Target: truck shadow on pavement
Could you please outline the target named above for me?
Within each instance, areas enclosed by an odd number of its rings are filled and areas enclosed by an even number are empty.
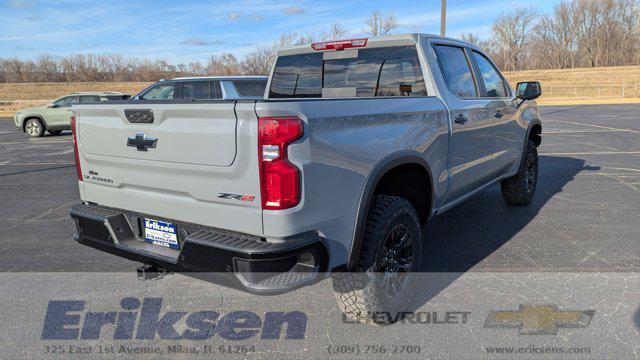
[[[562,191],[565,185],[573,180],[576,175],[583,171],[598,171],[600,167],[586,166],[583,159],[549,156],[540,156],[540,170],[537,191],[531,204],[523,207],[509,206],[502,198],[499,184],[493,186],[429,222],[423,230],[423,245],[422,272],[418,277],[418,288],[415,307],[421,306],[446,288],[467,271],[536,271],[536,264],[507,250],[502,256],[490,257],[494,252],[508,242],[533,220],[545,204],[556,194]]]

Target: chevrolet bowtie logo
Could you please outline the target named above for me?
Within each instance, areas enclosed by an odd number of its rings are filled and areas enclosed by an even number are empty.
[[[136,133],[135,137],[129,137],[127,141],[127,146],[136,147],[138,151],[146,151],[150,148],[155,148],[157,144],[158,139],[156,138],[149,137],[144,133],[138,132],[140,133]]]
[[[520,305],[519,311],[491,311],[484,325],[485,327],[502,328],[518,328],[521,335],[535,335],[539,334],[556,335],[559,328],[584,328],[588,326],[595,312],[594,310],[578,311],[564,311],[560,310],[555,306],[540,306]]]

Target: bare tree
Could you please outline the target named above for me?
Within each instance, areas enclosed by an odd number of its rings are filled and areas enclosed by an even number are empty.
[[[570,2],[564,1],[555,6],[553,13],[541,17],[538,23],[534,28],[534,38],[533,43],[535,56],[539,62],[535,67],[552,68],[571,68],[575,66],[576,57],[575,54],[576,42],[575,29],[576,25],[572,10],[572,6]]]
[[[492,28],[492,35],[498,49],[502,55],[502,67],[512,70],[522,67],[520,63],[522,61],[521,57],[532,40],[532,30],[534,26],[537,14],[533,8],[521,8],[509,13],[502,13],[495,21]]]
[[[364,20],[365,23],[368,27],[367,33],[373,36],[380,36],[388,34],[399,26],[396,16],[392,13],[388,14],[383,14],[378,11],[373,11],[369,17]]]
[[[292,43],[297,45],[308,44],[315,42],[337,40],[345,37],[347,33],[342,24],[338,22],[333,22],[328,30],[321,30],[315,29],[307,32],[303,35],[294,35],[295,39]]]
[[[480,43],[480,40],[478,36],[472,33],[463,33],[462,35],[461,33],[460,39],[465,42],[472,44],[477,45]]]
[[[186,72],[187,74],[185,75],[194,75],[198,76],[207,74],[206,73],[206,69],[205,68],[200,62],[196,61],[197,62],[192,62],[188,64]]]
[[[337,22],[333,22],[330,27],[329,31],[323,32],[321,33],[320,40],[322,41],[337,40],[345,37],[347,33],[347,32],[344,28],[341,23]]]
[[[275,52],[273,47],[260,46],[250,53],[246,55],[245,59],[244,59],[241,64],[243,74],[252,75],[265,75],[269,73],[270,69],[275,58]]]
[[[232,75],[236,75],[241,74],[241,69],[240,64],[236,57],[229,53],[224,53],[218,56],[211,56],[206,67],[207,73],[211,75],[219,75],[223,76]]]

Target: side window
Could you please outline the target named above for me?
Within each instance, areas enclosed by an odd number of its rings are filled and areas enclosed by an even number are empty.
[[[451,92],[463,98],[469,98],[478,96],[470,65],[463,49],[459,47],[444,45],[435,45],[435,50],[439,64],[448,87]]]
[[[210,83],[210,98],[213,99],[222,99],[222,94],[219,81],[213,81],[211,82]]]
[[[58,100],[53,103],[56,107],[70,107],[72,104],[78,102],[76,101],[77,97],[75,96],[68,96]]]
[[[187,82],[183,83],[182,92],[182,99],[205,100],[209,100],[210,85],[208,81],[193,81],[191,82]]]
[[[500,76],[498,71],[488,59],[483,55],[473,50],[473,55],[481,74],[480,73],[485,89],[485,94],[482,96],[489,97],[508,97],[509,95],[506,86],[502,77]]]
[[[239,95],[245,97],[261,97],[264,95],[266,84],[266,82],[262,81],[234,81],[233,83]]]
[[[150,89],[140,97],[144,100],[169,100],[174,98],[175,88],[175,83],[168,83],[166,84],[160,84]]]
[[[99,98],[96,96],[80,96],[79,99],[79,103],[97,103],[99,102]]]

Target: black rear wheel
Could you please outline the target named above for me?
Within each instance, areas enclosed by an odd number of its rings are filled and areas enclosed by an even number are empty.
[[[406,199],[394,196],[378,195],[368,216],[360,257],[354,272],[340,273],[333,276],[333,285],[338,305],[345,315],[351,319],[359,322],[378,325],[389,324],[399,320],[399,316],[411,306],[416,287],[416,277],[413,273],[420,270],[421,244],[421,233],[420,224],[415,209]]]

